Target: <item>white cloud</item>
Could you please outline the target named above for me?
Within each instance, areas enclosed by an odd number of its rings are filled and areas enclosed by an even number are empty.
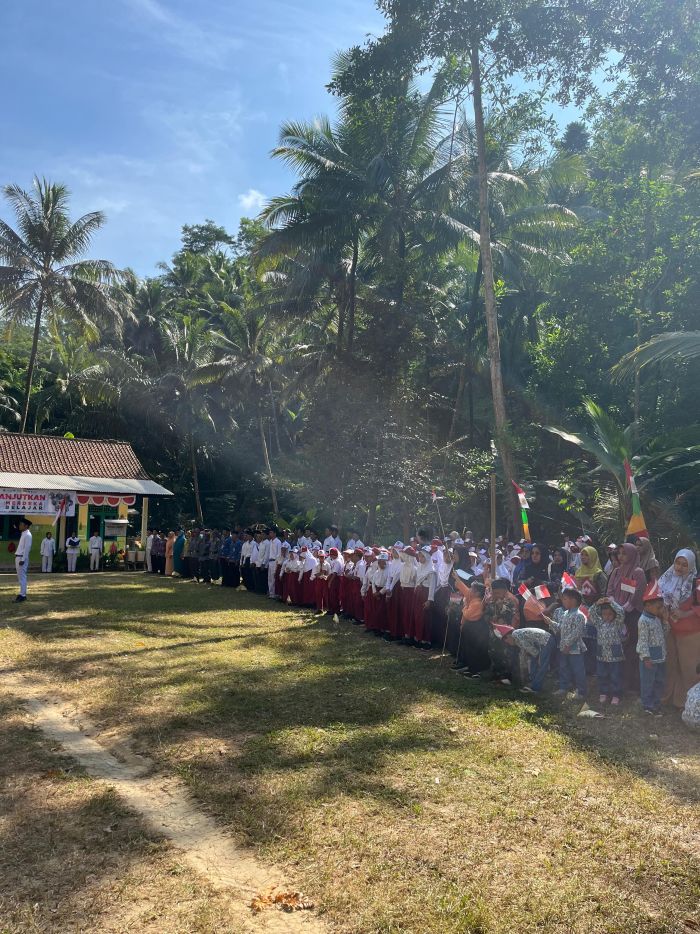
[[[182,56],[201,65],[209,65],[219,68],[228,67],[232,54],[240,50],[243,44],[240,38],[233,36],[219,24],[202,24],[181,16],[173,12],[158,0],[122,0],[136,15],[141,25],[154,28],[158,36],[176,48]]]
[[[267,199],[265,195],[253,188],[249,188],[246,193],[238,195],[238,201],[239,205],[244,212],[249,215],[257,215],[262,209]]]

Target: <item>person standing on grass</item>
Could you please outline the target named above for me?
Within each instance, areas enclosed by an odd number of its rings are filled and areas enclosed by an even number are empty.
[[[103,548],[103,541],[100,535],[95,531],[90,537],[88,545],[90,557],[90,572],[99,571],[100,567],[100,560],[102,556]]]
[[[32,525],[32,521],[24,517],[19,522],[20,538],[15,553],[15,567],[19,585],[19,593],[15,599],[15,602],[24,602],[27,597],[27,583],[30,555],[32,543],[32,534],[30,530]]]
[[[643,608],[643,598],[647,584],[645,572],[639,565],[638,552],[636,546],[630,543],[625,543],[618,548],[613,560],[613,568],[608,581],[607,595],[613,598],[625,611],[625,625],[629,638],[625,646],[625,689],[635,691],[639,689],[639,665],[635,650],[638,632],[637,628],[640,615]]]
[[[67,572],[70,573],[76,573],[77,561],[80,551],[80,538],[74,533],[66,539]]]
[[[55,541],[50,530],[48,531],[40,547],[40,551],[42,562],[42,573],[51,573],[53,561],[56,549]]]
[[[145,556],[145,570],[148,572],[152,572],[152,549],[154,538],[154,529],[148,529],[148,533],[146,541]]]
[[[596,671],[599,694],[599,704],[606,704],[609,697],[612,706],[620,705],[624,685],[623,668],[625,658],[623,646],[626,636],[624,621],[624,612],[621,606],[609,597],[602,597],[591,607],[588,623],[595,631]]]
[[[183,529],[179,527],[173,547],[173,577],[182,577],[184,572],[184,563],[183,556],[186,539],[185,533]]]
[[[667,639],[666,682],[663,703],[683,709],[688,691],[697,683],[696,667],[700,664],[700,602],[699,598],[696,559],[694,552],[689,549],[682,549],[677,553],[672,566],[657,580],[669,613],[670,630]]]
[[[164,572],[166,576],[172,576],[174,569],[174,548],[176,537],[175,532],[171,530],[168,534],[165,549],[165,570]]]
[[[579,591],[570,588],[564,588],[561,593],[561,606],[554,611],[551,625],[559,637],[560,664],[559,669],[559,689],[554,695],[565,696],[571,686],[575,687],[577,701],[586,701],[587,687],[584,657],[586,650],[584,639],[586,624],[586,619],[580,608],[582,597]]]
[[[652,715],[661,715],[660,709],[666,675],[666,640],[668,611],[664,603],[663,595],[658,583],[654,581],[647,586],[643,596],[643,611],[638,621],[638,635],[636,649],[639,661],[641,704],[645,713]]]

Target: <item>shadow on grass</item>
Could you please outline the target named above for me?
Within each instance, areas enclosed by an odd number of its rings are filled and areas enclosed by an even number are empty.
[[[218,632],[227,625],[220,614],[244,614],[245,624],[235,623],[236,634],[178,641],[167,645],[97,653],[67,655],[50,651],[50,643],[77,629],[70,620],[52,619],[35,634],[36,622],[11,621],[14,627],[41,637],[20,668],[28,671],[37,666],[70,678],[88,663],[111,660],[125,675],[90,706],[96,720],[122,720],[136,694],[140,707],[164,693],[177,691],[177,705],[134,723],[134,739],[151,747],[153,742],[177,744],[178,737],[205,724],[208,736],[225,738],[237,734],[254,734],[229,766],[248,780],[276,770],[291,777],[299,774],[310,799],[350,793],[388,798],[399,807],[407,806],[401,795],[372,778],[390,757],[481,742],[462,732],[458,739],[449,732],[449,712],[465,713],[489,728],[506,731],[528,724],[565,736],[572,744],[599,760],[601,766],[624,767],[664,787],[669,793],[696,803],[700,798],[700,789],[678,779],[648,737],[650,725],[631,716],[624,721],[581,721],[570,711],[545,698],[535,703],[507,688],[458,678],[448,669],[449,659],[436,660],[414,650],[384,643],[349,623],[334,624],[245,593],[164,580],[157,586],[108,587],[109,621],[100,616],[84,623],[93,637],[104,629],[134,633],[133,591],[137,589],[141,615],[137,634],[146,638],[150,630],[171,627],[174,639],[180,627],[208,628],[202,615],[215,614],[208,627]],[[700,752],[700,741],[680,728],[672,731],[668,742],[693,754]],[[97,596],[84,593],[74,595],[82,620]],[[235,643],[234,654],[208,654],[206,650],[228,642]],[[236,786],[223,777],[222,789],[211,794],[236,796]],[[174,600],[165,614],[159,597],[171,592]],[[196,785],[199,780],[196,763],[187,778]],[[259,807],[275,807],[260,794]],[[200,773],[213,782],[211,771],[203,766]],[[260,611],[259,626],[249,620]],[[483,742],[478,754],[489,755]]]

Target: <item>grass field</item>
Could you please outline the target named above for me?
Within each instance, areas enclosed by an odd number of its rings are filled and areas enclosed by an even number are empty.
[[[51,678],[55,692],[72,701],[116,741],[129,739],[135,750],[147,753],[166,774],[179,774],[205,811],[315,900],[318,914],[333,932],[440,934],[591,934],[657,934],[700,930],[700,738],[685,730],[675,716],[645,721],[631,704],[612,719],[581,720],[572,709],[459,678],[449,670],[449,661],[379,641],[351,624],[322,622],[247,594],[138,575],[32,578],[28,603],[13,606],[14,582],[8,576],[0,581],[6,628],[0,629],[1,667]],[[12,698],[5,694],[0,741],[1,817],[0,824],[0,932],[81,931],[239,932],[221,894],[213,894],[101,784],[82,776],[28,728]]]

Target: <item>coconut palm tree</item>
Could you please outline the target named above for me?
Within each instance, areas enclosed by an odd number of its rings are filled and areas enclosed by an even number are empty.
[[[69,192],[65,186],[34,177],[33,191],[28,192],[15,185],[5,186],[4,196],[16,215],[17,231],[0,219],[0,286],[0,310],[9,324],[33,324],[32,344],[26,372],[20,431],[26,430],[32,384],[42,326],[46,318],[58,322],[66,320],[79,325],[89,337],[96,338],[103,328],[120,328],[125,308],[114,288],[119,276],[111,263],[104,260],[79,259],[88,249],[94,234],[103,225],[105,218],[102,212],[91,212],[72,222],[69,215]]]

